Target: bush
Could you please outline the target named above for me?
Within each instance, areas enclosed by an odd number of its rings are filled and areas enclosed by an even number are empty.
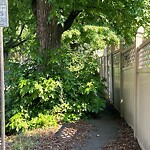
[[[78,51],[72,52],[72,50],[66,51],[62,49],[60,54],[59,51],[61,50],[56,51],[50,54],[52,59],[49,63],[51,70],[44,73],[38,73],[37,69],[30,71],[24,69],[25,66],[18,66],[19,73],[17,77],[16,74],[11,74],[11,78],[9,78],[9,74],[7,74],[7,83],[13,83],[6,87],[6,114],[7,128],[8,132],[14,132],[16,129],[16,132],[22,131],[39,127],[44,127],[56,124],[56,118],[60,121],[71,121],[76,120],[86,116],[87,112],[94,113],[98,113],[104,106],[104,92],[105,88],[104,83],[100,81],[99,76],[97,70],[98,65],[97,60],[91,53],[90,51],[84,51],[82,54]],[[51,115],[57,117],[53,120]],[[59,56],[55,55],[58,51]],[[14,66],[16,67],[16,63]]]
[[[49,62],[47,62],[42,58],[39,65],[39,60],[32,60],[32,63],[26,64],[28,63],[23,64],[15,63],[10,62],[6,64],[7,68],[6,79],[6,114],[7,132],[18,132],[41,127],[53,126],[57,125],[57,121],[65,121],[65,122],[77,120],[86,116],[93,113],[97,113],[102,110],[105,106],[105,98],[106,100],[105,91],[106,87],[104,82],[100,80],[98,70],[99,66],[99,62],[96,56],[93,55],[94,51],[101,45],[93,42],[97,42],[97,35],[94,40],[95,41],[91,41],[91,45],[85,42],[96,36],[94,35],[101,32],[107,33],[106,31],[96,27],[94,31],[92,31],[91,27],[87,26],[81,31],[85,33],[85,38],[81,37],[77,37],[81,35],[78,30],[70,31],[70,33],[65,32],[63,39],[63,45],[61,49],[57,49],[53,51],[50,51],[48,58],[50,58]],[[44,70],[40,71],[39,66],[40,64],[44,64]],[[78,44],[74,47],[71,46],[76,42]],[[103,41],[102,48],[106,43]],[[88,38],[87,34],[90,34]],[[109,40],[108,36],[107,38],[108,42]],[[86,31],[91,33],[86,33]],[[100,40],[105,40],[103,38]]]

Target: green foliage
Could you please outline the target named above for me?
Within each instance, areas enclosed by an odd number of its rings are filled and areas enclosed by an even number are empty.
[[[114,32],[112,32],[109,28],[105,27],[93,26],[89,25],[85,25],[78,29],[74,28],[64,32],[62,36],[62,42],[65,46],[67,45],[72,47],[70,48],[78,48],[85,47],[85,46],[93,50],[93,51],[95,50],[104,49],[106,45],[112,45],[110,44],[115,43],[117,45],[119,44],[119,40],[117,36],[116,36]]]
[[[144,34],[146,35],[143,35],[147,38],[149,38],[150,32],[150,8],[149,10],[150,6],[150,1],[149,0],[145,0],[143,1],[145,5],[144,5],[143,9],[145,18],[146,19],[141,21],[142,23],[143,28],[144,26],[145,33]]]
[[[41,127],[53,126],[57,125],[58,121],[70,122],[99,112],[105,107],[105,98],[106,100],[105,90],[106,88],[104,82],[100,80],[98,71],[99,65],[98,57],[94,55],[95,50],[98,50],[104,48],[106,44],[113,42],[119,43],[117,37],[107,28],[103,28],[95,26],[84,26],[80,29],[73,29],[67,32],[64,32],[62,40],[63,44],[61,49],[57,49],[54,51],[50,51],[48,57],[50,58],[49,62],[45,62],[45,59],[41,59],[40,63],[45,64],[47,69],[44,69],[44,72],[38,69],[39,63],[39,60],[33,60],[28,63],[21,64],[17,63],[9,62],[6,65],[6,114],[7,132],[18,132]],[[76,44],[76,47],[72,47],[73,44]]]
[[[98,113],[104,106],[104,91],[105,87],[103,83],[100,82],[99,77],[97,71],[98,66],[97,61],[91,53],[86,51],[86,55],[79,52],[73,52],[70,50],[66,54],[62,54],[61,57],[53,57],[49,63],[49,65],[53,67],[51,71],[45,75],[43,74],[37,74],[36,71],[31,74],[26,75],[27,70],[24,75],[22,69],[22,74],[20,74],[20,77],[15,75],[8,79],[13,81],[8,81],[13,83],[6,89],[6,110],[7,130],[10,132],[16,130],[16,132],[23,131],[40,127],[52,126],[56,125],[56,119],[51,116],[51,114],[61,121],[70,121],[77,120],[82,117],[84,117],[87,112],[93,112]],[[61,66],[59,69],[55,67],[57,64],[61,64],[62,68]],[[56,78],[54,81],[54,77]]]
[[[57,121],[55,117],[56,116],[48,115],[49,114],[44,115],[40,113],[40,114],[37,115],[39,116],[32,118],[33,119],[29,122],[30,126],[30,129],[40,128],[47,127],[53,127],[57,126]]]
[[[28,114],[24,114],[24,113],[19,112],[13,116],[9,119],[9,122],[6,127],[9,132],[9,133],[16,132],[24,132],[30,129],[30,130],[33,129],[38,128],[53,127],[57,126],[57,121],[55,117],[55,116],[50,115],[46,114],[39,113],[37,116],[38,117],[29,118]],[[28,117],[25,116],[27,115]]]
[[[33,67],[18,65],[18,69],[16,70],[16,74],[11,74],[11,70],[7,75],[6,106],[6,111],[7,131],[12,132],[16,131],[17,132],[40,127],[43,127],[56,125],[56,119],[52,117],[52,115],[56,117],[58,121],[70,121],[77,120],[82,117],[83,117],[88,113],[97,113],[104,108],[104,102],[105,96],[104,92],[105,88],[104,84],[100,81],[98,71],[97,73],[98,63],[97,58],[93,54],[93,52],[88,49],[83,51],[75,51],[63,49],[51,53],[50,54],[51,59],[48,64],[50,69],[45,73],[40,73]],[[13,71],[13,65],[16,69],[17,64],[11,64],[10,62],[12,71]]]
[[[80,13],[76,19],[75,23],[78,27],[79,24],[80,26],[88,24],[92,25],[96,25],[105,26],[109,27],[119,35],[126,39],[126,41],[131,42],[133,39],[135,34],[138,27],[142,25],[146,22],[149,22],[149,17],[147,13],[144,13],[149,11],[149,1],[147,0],[136,0],[132,1],[124,0],[115,0],[117,1],[109,0],[97,0],[93,1],[87,0],[70,1],[66,0],[61,3],[59,1],[55,0],[50,0],[49,2],[54,6],[52,10],[51,11],[51,17],[50,15],[51,20],[51,22],[56,15],[58,18],[58,24],[64,25],[64,24],[68,17],[71,11],[80,11]]]
[[[90,0],[75,0],[73,1],[65,0],[60,3],[59,1],[55,0],[47,0],[52,6],[50,10],[50,15],[47,21],[51,22],[57,18],[57,23],[63,26],[67,20],[69,15],[73,12],[80,11],[79,15],[75,18],[74,25],[79,27],[87,24],[94,25],[110,27],[110,29],[114,31],[119,35],[125,38],[126,40],[131,42],[132,39],[136,33],[137,28],[142,25],[149,28],[150,17],[149,12],[149,5],[150,5],[148,0],[136,0],[132,1],[124,0],[115,0],[117,1],[109,0],[95,0],[94,2]],[[34,51],[32,46],[31,48],[31,44],[34,44],[35,49],[37,43],[35,38],[36,26],[36,22],[32,10],[32,3],[37,2],[34,0],[23,0],[19,2],[16,0],[10,0],[9,3],[9,17],[10,27],[4,29],[5,52],[8,54],[13,52],[13,53],[17,51],[19,56],[19,51],[30,53],[38,53]],[[21,42],[24,41],[26,42]]]
[[[35,33],[35,29],[36,23],[35,25],[35,20],[33,17],[31,5],[31,0],[23,0],[19,2],[16,0],[11,0],[8,5],[9,5],[8,9],[9,8],[8,12],[12,15],[9,15],[9,26],[8,28],[4,28],[4,49],[5,57],[8,58],[8,57],[12,58],[12,54],[14,56],[15,54],[16,58],[17,60],[21,52],[22,53],[27,56],[28,53],[32,53],[34,48],[32,46],[31,44],[34,44],[34,47],[36,47]],[[31,52],[31,47],[32,47],[32,51]]]
[[[28,123],[24,114],[20,112],[18,112],[18,113],[11,117],[9,121],[9,122],[6,127],[8,127],[10,130],[11,132],[12,130],[18,132],[22,131],[26,131],[28,128]]]
[[[18,66],[18,72],[17,77],[15,73],[12,75],[10,70],[10,74],[7,74],[7,80],[6,81],[9,86],[7,86],[6,91],[6,121],[8,122],[7,126],[10,133],[11,130],[16,130],[17,132],[22,131],[33,128],[34,127],[42,126],[42,124],[46,126],[55,124],[51,116],[46,115],[47,110],[48,110],[52,109],[54,105],[58,103],[61,91],[61,84],[59,81],[55,81],[51,78],[45,79],[47,78],[42,77],[42,74],[37,74],[36,72],[27,75],[27,71],[21,70],[25,67]],[[43,115],[38,113],[42,112],[44,116],[41,116]],[[15,66],[16,69],[16,63],[14,66]],[[50,121],[50,123],[46,122]],[[33,122],[38,121],[35,123]],[[37,115],[38,119],[36,117]]]

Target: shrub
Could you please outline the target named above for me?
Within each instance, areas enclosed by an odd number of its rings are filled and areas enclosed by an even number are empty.
[[[103,40],[102,44],[96,42],[98,37],[94,35],[102,32],[108,36],[106,42],[109,38],[107,30],[103,30],[100,28],[94,27],[94,31],[91,26],[85,26],[82,31],[74,30],[69,32],[65,32],[63,38],[63,45],[61,49],[57,49],[53,51],[50,51],[48,58],[50,58],[49,62],[45,61],[45,59],[40,59],[40,64],[44,64],[44,70],[40,71],[39,66],[39,60],[35,60],[29,63],[22,64],[10,62],[6,64],[7,68],[6,79],[6,114],[7,132],[15,132],[24,131],[28,129],[32,129],[42,127],[53,126],[57,125],[57,121],[63,121],[68,122],[80,119],[80,118],[85,117],[89,114],[93,113],[97,113],[102,110],[105,106],[105,98],[106,100],[105,91],[106,87],[103,81],[99,77],[98,69],[99,67],[99,62],[97,56],[93,55],[93,53],[101,44],[103,49],[105,42],[102,35],[101,40]],[[71,47],[73,43],[77,43],[76,47]],[[85,33],[85,38],[82,37],[80,33]],[[94,37],[90,44],[86,43],[86,41],[90,41]],[[110,35],[113,36],[112,32]]]
[[[12,74],[7,83],[14,83],[7,86],[6,95],[6,112],[7,130],[10,132],[14,132],[15,129],[17,132],[40,127],[44,127],[54,125],[56,124],[56,119],[62,121],[73,121],[85,116],[88,112],[91,113],[97,113],[104,108],[104,92],[105,88],[104,83],[100,81],[97,69],[98,65],[96,57],[90,54],[93,52],[86,50],[82,53],[78,51],[72,52],[72,50],[65,51],[63,48],[59,54],[59,58],[55,55],[51,52],[52,59],[49,63],[49,66],[52,66],[50,71],[47,71],[39,74],[37,70],[32,70],[31,74],[26,67],[26,71],[22,70],[22,66],[18,66],[18,70],[20,70],[20,74],[17,76]],[[53,114],[56,118],[51,118]],[[55,54],[58,52],[55,50]]]

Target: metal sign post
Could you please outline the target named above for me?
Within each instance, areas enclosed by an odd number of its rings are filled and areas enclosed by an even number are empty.
[[[2,150],[5,150],[5,103],[4,88],[4,64],[3,49],[3,29],[4,28],[0,27],[0,90],[1,106],[1,146]]]
[[[5,90],[4,83],[4,61],[3,44],[3,27],[8,27],[8,0],[0,0],[0,91],[1,107],[1,149],[4,150],[5,150],[5,101],[4,88]]]

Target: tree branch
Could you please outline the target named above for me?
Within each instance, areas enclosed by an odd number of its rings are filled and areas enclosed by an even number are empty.
[[[28,40],[29,39],[20,40],[22,41],[16,42],[17,41],[13,42],[13,41],[11,38],[10,41],[5,45],[4,50],[5,58],[7,58],[9,53],[9,50],[12,48],[14,48],[22,44]]]
[[[22,40],[11,46],[11,48],[14,48],[22,44],[27,41],[27,39],[23,39],[25,40]]]
[[[11,37],[10,40],[7,43],[5,43],[5,47],[6,47],[6,49],[17,47],[15,45],[19,46],[18,43],[22,44],[22,42],[21,41],[24,41],[24,40],[21,40],[21,36],[22,36],[22,34],[25,27],[25,25],[22,25],[19,35],[17,37],[15,40]],[[25,40],[26,40],[26,39]]]
[[[63,31],[63,32],[69,29],[73,23],[75,19],[79,14],[81,11],[71,11],[71,12],[68,17],[64,24]]]

